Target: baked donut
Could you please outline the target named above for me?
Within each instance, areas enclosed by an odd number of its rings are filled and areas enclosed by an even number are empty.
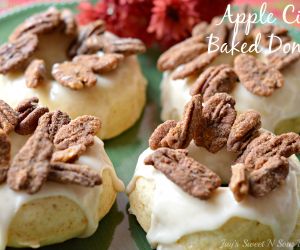
[[[192,37],[172,47],[160,56],[158,63],[158,69],[164,72],[161,86],[162,120],[174,119],[180,121],[184,106],[194,94],[202,94],[205,100],[215,93],[225,92],[233,96],[236,102],[236,109],[239,113],[250,109],[254,109],[261,113],[263,127],[269,131],[279,133],[293,131],[300,132],[300,111],[297,106],[300,87],[298,83],[300,62],[300,52],[296,49],[292,52],[282,52],[286,49],[297,45],[288,34],[287,30],[278,26],[268,25],[253,27],[249,35],[245,36],[245,32],[241,26],[235,38],[235,42],[242,42],[251,46],[261,37],[258,47],[261,53],[245,53],[209,52],[206,37],[212,35],[219,38],[218,45],[226,44],[228,48],[232,43],[232,36],[234,29],[231,24],[224,23],[218,24],[221,18],[215,17],[211,24],[201,23],[194,28]],[[279,47],[278,39],[269,40],[272,33],[280,38],[283,44]],[[240,11],[250,11],[243,9]]]
[[[32,16],[23,23],[19,25],[11,35],[8,42],[0,47],[0,98],[13,106],[25,98],[35,96],[39,98],[41,103],[52,110],[61,109],[68,113],[73,118],[86,114],[98,116],[103,124],[99,135],[101,139],[108,139],[118,135],[133,125],[140,116],[145,103],[146,81],[143,75],[136,55],[145,51],[145,46],[139,39],[120,38],[106,31],[104,22],[100,20],[78,28],[73,15],[68,9],[60,11],[52,7],[46,11]]]
[[[38,98],[31,98],[23,101],[14,109],[0,99],[0,197],[1,201],[0,248],[4,250],[6,246],[17,247],[30,247],[35,248],[46,245],[59,243],[75,237],[90,237],[96,230],[99,222],[108,212],[114,203],[117,193],[124,190],[124,185],[118,178],[111,162],[104,149],[104,144],[96,135],[101,125],[100,120],[93,116],[81,116],[73,120],[65,113],[60,111],[49,112],[47,108],[38,105]]]
[[[169,249],[273,249],[280,247],[292,248],[297,244],[300,234],[299,177],[300,163],[294,154],[300,152],[300,136],[292,132],[277,136],[261,128],[260,114],[252,109],[236,116],[234,99],[225,93],[217,93],[202,103],[202,95],[195,95],[185,106],[184,118],[179,121],[169,120],[158,126],[149,139],[149,147],[139,157],[134,175],[127,188],[130,204],[129,212],[136,216],[138,222],[147,233],[147,239],[153,248],[162,250]]]

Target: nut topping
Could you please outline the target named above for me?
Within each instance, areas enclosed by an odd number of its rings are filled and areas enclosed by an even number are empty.
[[[75,17],[72,12],[68,9],[63,9],[60,14],[60,18],[61,20],[64,24],[64,30],[65,34],[70,35],[76,35],[77,33],[77,25]]]
[[[107,53],[119,53],[124,55],[125,56],[129,56],[135,54],[144,53],[146,50],[145,46],[142,41],[138,39],[128,38],[119,38],[115,39],[105,39],[104,42],[104,52]]]
[[[86,150],[86,146],[83,144],[77,144],[79,145],[70,146],[69,148],[62,150],[57,151],[53,153],[51,161],[54,162],[60,162],[69,163],[73,162],[78,159],[79,156],[83,154]]]
[[[232,171],[232,175],[230,180],[229,187],[233,193],[234,195],[235,200],[239,202],[243,200],[248,194],[249,190],[249,183],[247,174],[247,170],[244,164],[236,164],[231,167]]]
[[[169,179],[177,185],[186,192],[195,197],[204,200],[210,198],[215,190],[221,185],[221,180],[218,175],[217,175],[208,168],[191,158],[187,156],[187,150],[175,150],[167,148],[162,148],[157,150],[145,159],[145,164],[149,165],[153,165],[156,169],[163,173]]]
[[[2,130],[0,130],[0,171],[4,168],[8,168],[9,166],[10,160],[10,156],[11,144],[7,134]],[[2,182],[0,181],[0,184]],[[0,178],[1,181],[1,178],[0,176]],[[0,175],[1,176],[1,174]]]
[[[46,69],[44,61],[42,60],[35,59],[30,63],[25,72],[26,84],[27,87],[31,88],[35,88],[42,84],[45,78],[46,73]]]
[[[65,63],[58,64],[54,64],[52,70],[52,74],[55,80],[64,86],[68,87],[72,89],[77,90],[81,89],[85,87],[92,87],[96,85],[97,81],[97,79],[92,70],[83,64],[76,63],[72,62],[63,62]]]
[[[223,65],[209,67],[200,75],[193,85],[190,91],[190,95],[202,94],[204,101],[205,101],[212,96],[217,93],[230,93],[234,87],[234,85],[238,80],[237,76],[232,68],[228,65],[222,64]]]
[[[0,129],[4,131],[6,134],[10,132],[14,129],[18,122],[18,113],[13,110],[8,104],[1,100],[0,101]]]
[[[247,146],[253,139],[259,135],[258,131],[261,126],[261,117],[259,113],[255,111],[251,110],[248,111],[243,113],[237,116],[237,117],[231,129],[227,143],[227,147],[228,151],[239,153],[243,152],[246,148]]]
[[[268,96],[272,95],[275,90],[282,87],[284,84],[284,80],[282,74],[278,70],[273,67],[268,66],[265,64],[259,61],[253,56],[244,54],[241,54],[235,58],[234,65],[235,70],[242,84],[252,93],[256,95],[263,96]]]
[[[13,42],[4,44],[0,47],[0,73],[5,74],[12,70],[14,70],[22,68],[29,58],[37,48],[38,42],[37,36],[33,35],[27,35],[20,38],[14,40]]]

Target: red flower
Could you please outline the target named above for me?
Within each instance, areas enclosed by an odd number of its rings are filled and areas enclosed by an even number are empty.
[[[98,6],[93,6],[91,3],[87,2],[81,2],[78,6],[79,13],[77,16],[77,20],[79,24],[84,25],[96,20],[100,18],[100,12],[97,7]]]
[[[196,0],[154,0],[154,6],[152,10],[153,13],[148,30],[151,33],[155,33],[157,39],[167,41],[178,41],[188,36],[190,32],[193,27],[199,20],[199,15],[196,11],[195,8],[198,1]]]

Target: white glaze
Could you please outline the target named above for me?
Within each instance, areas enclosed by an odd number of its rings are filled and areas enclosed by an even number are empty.
[[[88,221],[88,226],[80,237],[87,237],[91,235],[96,231],[98,224],[98,220],[99,198],[102,191],[102,185],[91,188],[82,187],[77,185],[68,185],[51,182],[47,182],[38,193],[31,195],[24,192],[16,192],[10,189],[7,184],[0,185],[0,195],[1,199],[0,206],[0,250],[5,250],[6,245],[8,230],[11,222],[22,205],[34,200],[41,198],[60,196],[66,197],[76,203],[83,211]],[[95,137],[93,146],[89,147],[87,151],[77,161],[77,163],[84,164],[89,166],[100,173],[102,175],[103,170],[109,170],[112,178],[114,187],[117,192],[123,191],[124,187],[123,183],[117,177],[112,164],[105,151],[103,142],[97,137]],[[12,149],[12,154],[15,154],[21,146],[25,143],[26,137],[14,134],[12,134],[11,139],[13,148]]]
[[[286,119],[300,117],[300,110],[297,104],[299,104],[300,86],[299,77],[300,59],[299,61],[290,66],[285,70],[283,72],[285,81],[285,85],[281,88],[277,90],[269,97],[263,97],[254,95],[245,88],[243,84],[238,83],[231,94],[236,101],[236,111],[241,112],[251,109],[258,111],[262,117],[262,127],[270,131],[274,132],[277,124],[281,121]],[[184,106],[191,98],[189,91],[195,79],[188,78],[177,80],[172,80],[172,72],[165,72],[161,84],[162,96],[161,100],[162,104],[162,112],[161,116],[162,120],[175,119],[181,119],[184,110]],[[233,57],[227,54],[222,54],[212,65],[218,65],[223,63],[232,65]],[[259,55],[259,60],[265,60],[265,55]]]
[[[213,230],[218,229],[231,218],[238,217],[257,221],[263,224],[270,226],[276,239],[282,239],[288,241],[295,227],[300,206],[297,187],[297,177],[299,173],[300,166],[299,162],[295,156],[290,157],[290,172],[285,183],[264,198],[257,199],[249,196],[240,203],[236,202],[231,191],[226,187],[220,187],[210,199],[205,201],[192,197],[171,181],[163,174],[151,166],[144,164],[144,158],[153,152],[151,149],[147,149],[140,155],[134,176],[127,190],[130,194],[135,188],[135,183],[138,177],[142,177],[155,182],[155,191],[153,197],[151,221],[151,225],[147,234],[147,238],[151,245],[161,250],[173,250],[182,249],[175,243],[183,236],[202,231]],[[210,156],[204,152],[200,153],[202,157],[197,156],[197,150],[194,144],[191,144],[188,149],[190,155],[201,162],[205,155]],[[215,153],[215,156],[209,160],[211,166],[219,164],[223,161],[225,152]],[[194,216],[186,216],[191,214]]]

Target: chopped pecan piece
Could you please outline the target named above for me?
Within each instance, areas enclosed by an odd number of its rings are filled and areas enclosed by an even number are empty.
[[[193,37],[200,36],[206,36],[209,25],[207,22],[203,21],[202,21],[195,26],[194,27],[192,31],[192,35]]]
[[[165,174],[167,178],[176,184],[182,189],[186,192],[195,197],[204,200],[210,198],[212,195],[214,190],[218,188],[221,184],[221,178],[212,171],[210,169],[191,158],[187,156],[187,150],[175,150],[167,148],[160,148],[150,155],[144,160],[145,164],[152,165],[158,170]]]
[[[13,110],[9,105],[2,100],[0,100],[0,129],[4,131],[4,133],[8,133],[12,131],[14,129],[18,122],[18,113]]]
[[[238,79],[236,74],[232,68],[229,65],[223,64],[222,65],[209,67],[201,74],[192,86],[190,93],[191,95],[202,94],[204,102],[205,101],[212,96],[217,93],[230,93],[234,87],[234,85]]]
[[[53,112],[49,112],[43,115],[39,120],[37,130],[41,130],[48,134],[51,141],[53,142],[55,136],[57,132],[63,125],[68,125],[71,120],[69,116],[65,113],[58,110],[58,111]]]
[[[4,183],[6,181],[7,175],[7,174],[9,167],[1,167],[0,170],[0,184]]]
[[[143,53],[147,50],[144,44],[141,40],[132,38],[118,38],[116,39],[105,39],[103,44],[104,48],[104,52],[109,53],[119,53],[124,55],[125,56],[129,56],[135,54]]]
[[[199,131],[198,135],[194,139],[196,145],[205,147],[209,152],[215,153],[222,149],[226,145],[228,136],[229,136],[231,128],[235,120],[236,116],[236,112],[234,108],[235,102],[233,98],[229,95],[224,93],[217,93],[206,101],[203,108],[202,113],[203,118],[204,128]]]
[[[268,55],[267,58],[268,65],[270,65],[270,67],[273,67],[280,71],[283,70],[300,59],[300,52],[296,50],[295,51],[289,50],[288,52],[283,50],[284,45],[283,44],[282,48]],[[292,44],[294,43],[290,43],[291,48],[293,46]]]
[[[182,68],[174,72],[172,77],[173,77],[174,80],[181,79],[193,75],[202,71],[203,71],[203,69],[211,63],[213,62],[213,61],[219,54],[218,52],[214,52],[208,53],[210,52],[206,52],[199,55],[189,62],[183,65]]]
[[[268,159],[261,168],[255,170],[250,173],[249,178],[249,182],[250,186],[249,193],[255,197],[261,197],[266,195],[281,185],[285,180],[289,172],[289,165],[288,161],[285,157],[276,156],[268,158]]]
[[[77,25],[75,17],[72,12],[71,10],[67,9],[63,9],[60,14],[60,18],[63,23],[64,23],[64,30],[65,34],[70,35],[76,35],[77,33]]]
[[[52,162],[50,166],[50,171],[48,176],[48,180],[61,183],[68,184],[75,184],[87,187],[93,187],[97,185],[101,185],[102,184],[102,180],[99,174],[94,170],[89,167],[84,165],[72,164],[66,163]]]
[[[2,168],[7,168],[9,165],[10,160],[11,144],[7,134],[2,130],[0,130],[0,172]],[[1,176],[1,173],[0,175]],[[0,178],[1,180],[1,177]],[[1,181],[0,182],[1,184]]]
[[[63,62],[65,63],[58,64],[54,64],[52,70],[52,74],[55,80],[64,86],[68,87],[72,89],[77,90],[81,89],[85,87],[90,87],[95,86],[97,82],[97,78],[96,77],[90,68],[84,65],[85,64],[70,62]]]
[[[100,128],[101,126],[101,122],[97,117],[85,115],[77,118],[73,120],[68,124],[61,127],[56,134],[54,140],[54,144],[57,150],[63,150],[75,145],[82,144],[85,146],[89,146],[93,144],[94,140],[94,137]]]
[[[26,84],[27,87],[31,88],[35,88],[39,86],[44,80],[45,79],[46,69],[44,61],[42,60],[35,59],[30,63],[25,72]]]
[[[15,130],[18,134],[25,135],[32,134],[35,130],[38,125],[39,118],[49,111],[50,110],[46,107],[42,107],[38,106],[39,99],[35,97],[27,99],[26,99],[21,102],[16,108],[16,110],[19,114],[18,119],[18,124],[15,129]]]
[[[90,37],[95,36],[99,36],[103,34],[105,30],[105,23],[101,20],[97,20],[97,21],[90,23],[87,25],[83,26],[79,29],[79,33],[77,38],[71,45],[69,49],[68,53],[71,58],[77,55],[83,54],[87,54],[89,52],[89,48],[88,48],[86,43],[84,42]]]
[[[280,38],[282,43],[283,44],[288,42],[291,41],[291,37],[288,35],[288,31],[286,28],[280,27],[277,25],[267,24],[255,28],[252,32],[251,34],[254,40],[260,33],[261,37],[261,45],[268,48],[275,48],[280,45],[281,45],[280,41],[276,38],[272,39],[272,44],[270,44],[271,40],[269,36],[274,35]]]
[[[3,44],[0,48],[0,73],[5,74],[10,71],[22,68],[36,49],[38,44],[38,40],[36,35],[27,35],[17,39],[10,43]]]
[[[47,11],[34,15],[25,20],[22,24],[18,26],[9,38],[10,41],[14,41],[26,34],[35,34],[35,35],[49,32],[55,29],[59,26],[60,22],[60,15],[59,11],[55,8],[54,7],[50,7]]]
[[[53,150],[53,146],[47,135],[41,131],[36,131],[27,141],[25,145],[21,149],[14,158],[10,168],[8,172],[7,181],[8,185],[15,191],[25,190],[30,194],[34,194],[40,190],[44,182],[46,182],[49,171],[50,165],[50,161]]]
[[[259,131],[258,131],[261,126],[261,117],[259,113],[255,111],[251,110],[249,110],[237,116],[237,117],[232,127],[228,138],[227,145],[227,150],[233,152],[240,153],[244,151],[249,143],[256,137],[259,135]]]
[[[244,164],[239,164],[234,165],[231,167],[232,171],[232,175],[230,180],[229,187],[231,190],[234,196],[235,200],[239,202],[243,200],[248,194],[249,190],[249,183],[247,174],[247,170]]]
[[[93,72],[98,73],[106,73],[115,70],[124,58],[124,56],[120,54],[116,54],[110,53],[112,54],[104,54],[100,56],[96,54],[90,55],[82,55],[76,56],[73,60],[73,62],[83,64],[92,70]]]
[[[259,61],[252,55],[240,54],[235,58],[234,65],[235,70],[240,80],[247,90],[256,95],[263,96],[268,96],[272,95],[275,90],[282,87],[284,84],[284,79],[282,74],[278,70],[273,67],[268,66],[265,64]]]
[[[83,144],[79,144],[70,147],[66,149],[57,151],[53,153],[51,161],[54,162],[62,162],[69,163],[73,162],[78,159],[79,156],[83,154],[86,150],[86,146]]]

